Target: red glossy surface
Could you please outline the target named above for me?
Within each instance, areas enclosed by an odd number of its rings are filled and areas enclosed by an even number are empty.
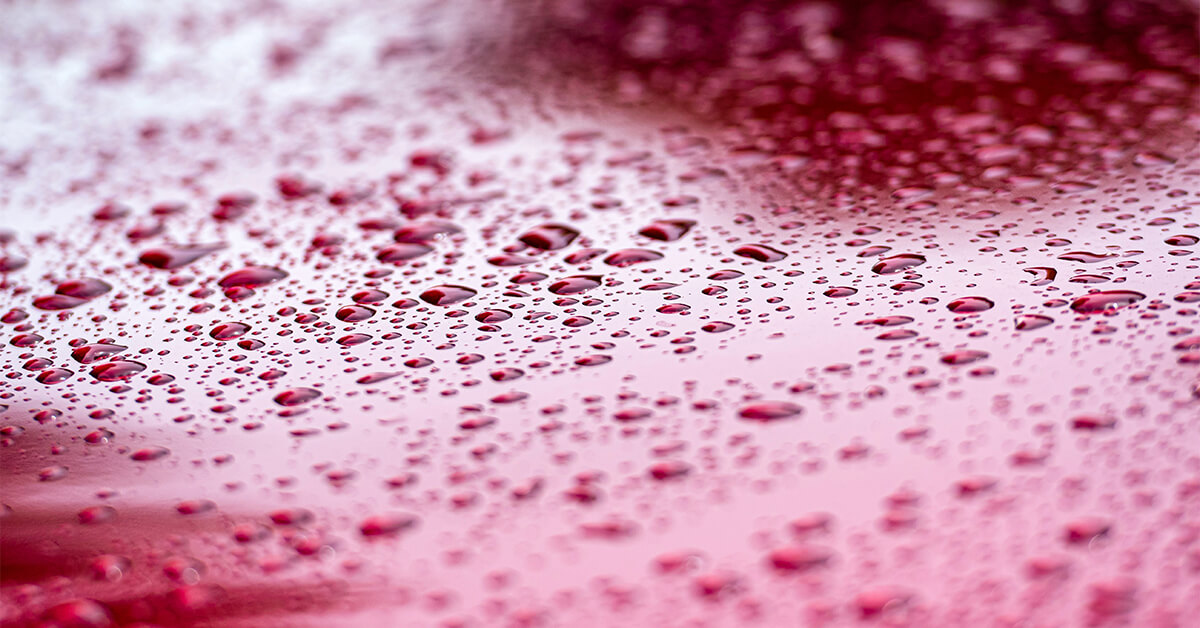
[[[6,6],[0,27],[2,279],[0,601],[5,625],[842,626],[1188,626],[1200,610],[1200,206],[1197,9],[1187,2],[701,2],[562,0],[509,5],[332,0],[310,3],[30,3]]]

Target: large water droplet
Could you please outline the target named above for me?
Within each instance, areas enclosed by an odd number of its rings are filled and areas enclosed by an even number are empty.
[[[235,339],[245,334],[250,330],[250,326],[244,323],[238,322],[227,322],[215,326],[210,332],[210,336],[215,339],[222,341]]]
[[[567,277],[551,284],[548,288],[550,292],[560,295],[568,295],[577,294],[591,289],[601,285],[601,276],[597,275],[577,275]]]
[[[224,245],[173,245],[150,249],[143,252],[139,257],[139,262],[153,268],[167,270],[177,269],[190,264],[201,258],[221,249]]]
[[[563,248],[572,243],[579,235],[578,231],[569,226],[555,223],[547,223],[531,229],[517,238],[523,243],[534,248],[544,250],[555,250]]]
[[[127,360],[117,360],[98,365],[90,370],[91,375],[98,380],[107,382],[123,380],[143,371],[147,367],[143,364],[135,361]]]
[[[282,406],[295,406],[305,404],[319,398],[321,395],[320,391],[312,388],[300,387],[283,391],[274,397],[274,402]]]
[[[434,287],[425,291],[420,294],[420,298],[424,301],[433,305],[446,306],[464,301],[474,296],[477,292],[470,288],[464,286],[447,284]]]
[[[956,299],[947,304],[947,308],[952,312],[961,314],[966,313],[975,313],[989,310],[994,307],[994,302],[984,297],[976,296],[969,296]]]
[[[127,346],[107,343],[95,343],[77,347],[71,351],[72,358],[82,364],[90,364],[113,355],[115,355],[127,350]]]
[[[664,219],[656,221],[638,231],[638,233],[643,236],[662,241],[674,241],[683,237],[696,223],[694,220],[686,219]]]
[[[1085,314],[1100,313],[1117,309],[1137,302],[1145,298],[1144,294],[1135,291],[1121,290],[1095,292],[1078,298],[1071,302],[1070,306],[1072,310]]]
[[[758,261],[767,263],[781,261],[787,257],[787,253],[765,244],[757,243],[741,246],[734,250],[734,254],[752,259]]]
[[[801,406],[789,402],[777,401],[765,401],[751,404],[743,407],[739,412],[740,418],[753,421],[768,422],[790,418],[800,415],[804,411]]]
[[[884,275],[897,273],[926,263],[926,257],[915,254],[899,254],[880,259],[872,268],[873,273]]]
[[[287,277],[288,273],[280,269],[272,267],[248,267],[229,274],[222,278],[217,284],[223,288],[256,288],[276,282]]]
[[[377,253],[376,257],[379,261],[387,263],[396,263],[416,258],[428,254],[434,250],[431,246],[421,243],[415,243],[401,242],[384,247]]]
[[[86,278],[82,279],[65,281],[57,285],[56,294],[83,299],[92,299],[107,293],[112,289],[111,285],[101,280],[92,278]]]
[[[658,252],[642,249],[624,249],[613,253],[604,258],[604,262],[609,265],[619,267],[625,267],[636,264],[659,260],[664,256]]]

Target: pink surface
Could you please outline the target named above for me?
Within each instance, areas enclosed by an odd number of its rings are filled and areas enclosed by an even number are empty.
[[[203,625],[210,626],[1193,626],[1200,607],[1200,203],[1197,12],[1195,3],[748,3],[588,1],[416,3],[330,0],[319,2],[7,3],[0,28],[1,365],[0,618],[11,626]]]

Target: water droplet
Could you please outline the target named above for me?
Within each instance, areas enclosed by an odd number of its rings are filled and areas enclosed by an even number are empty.
[[[154,461],[162,459],[170,454],[169,449],[159,446],[154,446],[140,449],[134,452],[130,456],[132,460],[142,462]]]
[[[39,481],[44,482],[48,482],[60,480],[68,476],[69,471],[68,467],[61,465],[53,465],[40,470],[37,475]]]
[[[567,277],[551,284],[548,288],[550,292],[560,295],[569,295],[581,293],[601,285],[601,275],[577,275]]]
[[[1137,302],[1145,298],[1144,294],[1138,292],[1125,290],[1095,292],[1071,301],[1070,308],[1077,312],[1085,314],[1092,314],[1112,311]]]
[[[1067,253],[1058,256],[1058,258],[1067,261],[1082,263],[1094,263],[1111,259],[1117,256],[1114,254],[1100,254],[1083,251],[1075,251]]]
[[[489,264],[500,267],[509,267],[525,265],[537,261],[536,258],[522,255],[506,253],[490,257],[487,260]]]
[[[994,306],[994,302],[984,297],[976,296],[969,296],[956,299],[947,304],[947,308],[952,312],[961,314],[970,313],[976,313],[991,310]]]
[[[36,377],[37,382],[47,385],[55,385],[69,380],[75,373],[71,370],[63,368],[51,368],[40,371]]]
[[[942,356],[939,360],[943,363],[951,365],[960,365],[969,364],[983,360],[990,356],[987,352],[975,350],[960,350]]]
[[[217,284],[223,288],[258,288],[282,280],[288,276],[288,272],[272,267],[248,267],[229,274],[222,278]]]
[[[1200,242],[1200,237],[1186,234],[1181,234],[1168,237],[1163,241],[1166,243],[1173,246],[1193,246]]]
[[[274,397],[274,402],[280,405],[288,407],[300,405],[307,403],[319,398],[321,395],[320,391],[312,388],[299,387],[283,391]]]
[[[19,255],[11,254],[0,255],[0,273],[7,273],[14,272],[23,268],[28,264],[28,259]]]
[[[915,254],[899,254],[893,256],[882,258],[871,268],[874,273],[883,275],[890,274],[894,274],[926,263],[926,257]]]
[[[626,267],[636,264],[654,261],[661,259],[664,255],[653,251],[642,249],[624,249],[613,253],[604,258],[604,262],[609,265],[617,267]]]
[[[747,405],[740,409],[739,415],[742,419],[761,422],[768,422],[791,418],[799,415],[804,411],[801,406],[789,402],[777,401],[765,401]]]
[[[734,254],[761,262],[771,263],[783,260],[787,257],[786,253],[768,245],[759,243],[743,245],[734,250]]]
[[[116,582],[123,578],[125,574],[130,572],[132,568],[132,561],[126,557],[106,554],[94,558],[89,564],[89,568],[95,580],[111,582]]]
[[[547,223],[531,229],[517,238],[528,246],[542,250],[557,250],[568,246],[579,236],[579,232],[573,228],[565,225],[554,223]]]
[[[90,364],[113,355],[118,354],[127,350],[127,346],[107,343],[95,343],[79,346],[72,350],[71,354],[72,358],[82,364]]]
[[[276,526],[299,526],[307,524],[313,521],[315,517],[311,511],[301,508],[284,508],[269,513],[268,517]]]
[[[375,257],[380,261],[387,263],[397,263],[417,258],[427,254],[433,251],[432,247],[426,244],[401,242],[386,246],[379,250]]]
[[[336,319],[346,322],[357,322],[370,319],[375,313],[375,309],[360,305],[352,305],[339,308],[335,315]]]
[[[178,503],[175,508],[178,513],[185,516],[192,516],[214,511],[216,508],[216,503],[210,500],[202,499],[197,500],[186,500]]]
[[[355,303],[364,304],[370,304],[379,303],[387,299],[389,294],[381,290],[373,289],[359,291],[353,294],[351,298]]]
[[[146,366],[139,362],[128,360],[115,360],[115,361],[104,363],[92,368],[90,372],[95,379],[106,382],[119,381],[130,377],[145,370]]]
[[[92,299],[107,293],[112,289],[111,285],[101,280],[92,278],[87,278],[83,279],[65,281],[59,284],[56,289],[56,294],[82,299]]]
[[[393,239],[399,243],[424,243],[435,239],[441,236],[451,235],[461,232],[461,228],[451,222],[431,220],[415,222],[398,228],[393,234]]]
[[[650,477],[660,481],[678,479],[688,475],[692,470],[692,466],[686,462],[678,461],[662,461],[651,465],[647,472]]]
[[[858,290],[852,287],[842,286],[836,286],[826,289],[823,293],[824,296],[832,298],[845,298],[857,294]]]
[[[55,294],[35,298],[33,302],[34,307],[44,310],[53,311],[69,309],[80,306],[88,302],[88,299]]]
[[[773,550],[768,554],[767,561],[769,565],[778,571],[788,573],[801,573],[825,566],[832,560],[833,552],[829,548],[806,544],[798,544],[783,547]]]
[[[1057,271],[1053,268],[1047,267],[1032,267],[1024,269],[1024,272],[1032,274],[1035,278],[1030,285],[1037,286],[1046,285],[1054,281],[1057,275]]]
[[[419,519],[414,515],[406,513],[390,513],[371,516],[363,520],[359,525],[359,530],[362,536],[370,538],[396,535],[403,531],[414,528]]]
[[[171,270],[186,266],[206,256],[223,248],[223,245],[174,245],[163,247],[155,248],[144,251],[139,257],[139,262],[147,266],[158,269]]]
[[[58,604],[46,610],[42,618],[45,624],[39,624],[58,628],[106,628],[116,625],[111,613],[107,607],[96,601],[88,599],[79,599]]]
[[[113,520],[117,515],[116,509],[110,506],[104,505],[86,507],[77,514],[79,523],[86,525],[98,524],[107,522]]]
[[[421,300],[434,305],[442,306],[446,306],[461,302],[475,296],[476,291],[470,288],[458,285],[447,285],[436,286],[421,293],[420,296]]]
[[[697,223],[693,220],[687,219],[660,219],[641,229],[638,233],[643,236],[657,240],[670,242],[681,238]]]
[[[250,326],[244,323],[236,322],[227,322],[215,326],[210,332],[210,336],[215,339],[221,341],[231,340],[239,337],[250,331]]]
[[[1015,321],[1015,326],[1018,331],[1029,331],[1039,329],[1048,326],[1054,322],[1053,318],[1042,315],[1027,314],[1018,316]]]
[[[524,374],[523,370],[511,367],[506,367],[492,371],[489,375],[491,379],[498,382],[515,380],[521,378]]]

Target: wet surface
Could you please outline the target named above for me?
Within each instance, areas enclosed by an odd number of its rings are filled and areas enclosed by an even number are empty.
[[[1,32],[1,255],[0,594],[5,625],[846,626],[1076,625],[1185,626],[1200,608],[1200,239],[1196,8],[1186,3],[930,3],[651,3],[554,1],[506,8],[483,3],[217,3],[198,8],[127,1],[101,10],[62,2],[8,8]]]

